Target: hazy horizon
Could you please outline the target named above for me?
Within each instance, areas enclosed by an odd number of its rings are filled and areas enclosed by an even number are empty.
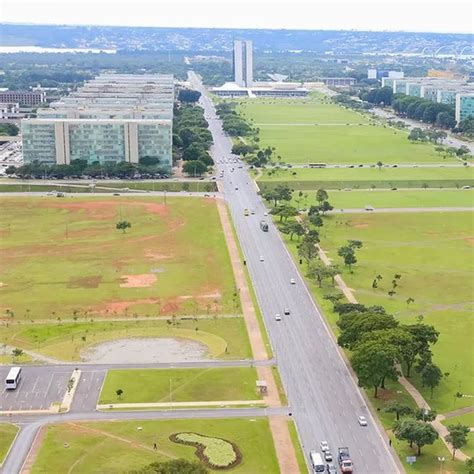
[[[303,30],[352,30],[357,31],[441,33],[473,34],[473,4],[466,0],[431,2],[427,0],[391,0],[381,3],[374,0],[360,2],[296,0],[292,2],[274,2],[270,0],[229,0],[224,5],[217,0],[207,0],[198,3],[186,0],[137,0],[131,3],[108,0],[70,0],[66,2],[58,0],[3,0],[2,24],[15,24],[81,26],[112,26],[135,27],[182,28]]]

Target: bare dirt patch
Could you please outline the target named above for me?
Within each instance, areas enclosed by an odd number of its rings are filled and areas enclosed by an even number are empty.
[[[153,261],[158,261],[169,260],[173,258],[173,255],[162,254],[149,252],[145,254],[145,257]]]
[[[357,223],[352,225],[353,228],[365,228],[369,227],[369,224],[365,223]]]
[[[74,278],[70,278],[68,285],[68,288],[97,288],[102,280],[102,276],[97,276],[82,277]]]
[[[208,350],[207,346],[199,342],[187,339],[173,338],[129,338],[101,343],[89,348],[81,354],[81,359],[86,362],[103,363],[132,363],[183,362],[193,360],[208,360]]]
[[[102,313],[111,313],[120,314],[124,313],[131,307],[135,305],[144,304],[156,304],[160,302],[159,298],[148,298],[146,299],[140,299],[128,301],[114,301],[106,303],[105,310],[99,311]]]
[[[464,241],[468,244],[474,246],[474,237],[466,237],[468,238],[464,238]]]
[[[120,285],[121,288],[146,288],[150,287],[155,283],[157,279],[155,274],[139,274],[137,275],[125,275],[121,277],[122,281]]]

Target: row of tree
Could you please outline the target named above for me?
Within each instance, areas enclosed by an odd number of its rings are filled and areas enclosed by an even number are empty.
[[[402,94],[395,94],[391,104],[395,113],[401,116],[427,123],[433,124],[441,128],[452,129],[456,126],[454,107],[448,104],[436,103],[426,99]]]
[[[16,177],[24,179],[47,179],[54,178],[59,179],[70,178],[74,179],[87,178],[118,178],[122,179],[143,178],[157,178],[168,177],[169,169],[162,166],[158,157],[145,156],[140,159],[138,164],[121,161],[116,163],[112,162],[101,163],[97,161],[89,164],[87,160],[72,160],[70,164],[64,165],[52,165],[35,161],[16,167],[12,165],[6,169],[6,174],[12,177]]]
[[[5,122],[7,123],[0,123],[0,136],[4,135],[5,136],[17,136],[19,132],[19,128],[16,124]]]
[[[231,102],[222,102],[216,106],[216,111],[220,119],[222,120],[223,128],[230,136],[247,136],[257,133],[236,110],[237,103]]]
[[[173,155],[175,160],[181,159],[184,160],[183,171],[187,174],[193,176],[200,176],[208,171],[209,167],[213,165],[214,163],[209,153],[209,149],[213,142],[212,135],[208,128],[208,124],[204,116],[204,109],[194,104],[199,100],[200,94],[198,91],[184,89],[179,92],[178,97],[179,101],[174,110],[173,129]]]

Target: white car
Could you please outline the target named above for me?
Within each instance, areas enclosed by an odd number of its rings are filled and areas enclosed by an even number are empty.
[[[297,284],[296,283],[295,279],[293,278],[290,279],[290,284],[293,285]]]
[[[280,314],[278,312],[275,316],[275,320],[277,321],[281,321],[282,319]]]
[[[259,259],[261,263],[262,262],[264,261],[264,257],[261,255]]]
[[[268,212],[264,212],[264,216],[268,216]]]
[[[287,308],[284,309],[284,314],[286,315],[290,315],[290,310]]]
[[[367,418],[366,420],[365,416],[360,415],[359,417],[358,415],[358,422],[360,426],[367,426]]]
[[[320,446],[320,448],[323,453],[327,451],[329,451],[329,447],[327,441],[321,441]]]
[[[334,460],[333,459],[331,452],[329,450],[324,452],[324,458],[326,462],[330,462]]]

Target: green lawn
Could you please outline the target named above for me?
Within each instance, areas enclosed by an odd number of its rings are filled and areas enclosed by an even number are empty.
[[[202,435],[221,438],[234,442],[242,453],[242,463],[231,470],[243,474],[264,473],[272,474],[280,472],[273,442],[267,419],[206,419],[153,421],[77,423],[51,425],[47,427],[47,433],[32,470],[34,474],[57,472],[82,473],[103,472],[128,472],[133,469],[139,469],[153,462],[181,458],[196,462],[195,448],[171,442],[168,436],[181,432],[194,432]],[[157,444],[158,450],[153,450],[153,443]]]
[[[445,425],[456,424],[460,423],[467,426],[472,427],[474,427],[474,411],[469,413],[450,418],[447,418],[441,422]]]
[[[348,124],[368,123],[367,117],[357,112],[340,107],[330,102],[322,96],[318,95],[314,95],[308,99],[252,99],[240,101],[238,110],[253,120],[255,125],[263,129],[262,124],[283,124],[287,123],[298,124]]]
[[[0,272],[1,311],[11,310],[14,320],[71,318],[75,316],[88,317],[165,315],[225,314],[240,312],[240,306],[227,249],[214,199],[201,198],[168,198],[165,205],[162,198],[145,197],[111,197],[91,198],[79,197],[59,199],[54,197],[2,197],[0,221],[2,264]],[[126,233],[116,230],[115,225],[119,220],[128,220],[132,226]]]
[[[19,426],[9,423],[0,423],[0,467],[5,460],[5,459],[10,447],[14,440],[19,430]]]
[[[188,319],[184,320],[177,318],[174,323],[170,324],[165,320],[120,322],[114,321],[106,322],[102,321],[69,323],[41,324],[26,324],[12,325],[8,328],[3,328],[0,341],[11,346],[34,350],[45,355],[67,361],[81,361],[81,353],[95,344],[106,341],[138,337],[171,337],[188,339],[200,342],[208,347],[208,357],[227,359],[243,359],[252,357],[251,349],[246,330],[244,319],[241,317],[229,318],[204,319],[196,321]]]
[[[426,323],[434,325],[440,332],[439,342],[433,347],[435,361],[449,376],[444,379],[431,398],[430,391],[422,387],[417,375],[413,375],[412,380],[432,406],[440,413],[472,405],[472,398],[455,399],[455,393],[474,394],[474,362],[471,349],[471,340],[474,328],[474,305],[472,299],[474,284],[472,277],[474,257],[473,246],[473,214],[469,212],[452,213],[434,213],[390,214],[390,219],[381,214],[340,215],[329,217],[326,221],[321,235],[322,245],[334,263],[340,264],[340,258],[336,255],[337,249],[349,239],[361,240],[365,246],[357,253],[359,262],[351,273],[345,269],[343,277],[349,287],[354,289],[356,298],[364,304],[380,304],[404,323],[414,323],[418,315],[422,314]],[[395,273],[401,274],[400,285],[392,298],[386,294]],[[380,273],[383,279],[375,291],[371,287],[373,278]],[[406,301],[410,297],[416,301],[408,306]]]
[[[221,401],[256,400],[263,398],[256,389],[257,372],[255,368],[245,367],[238,367],[234,368],[182,369],[163,370],[159,369],[131,370],[109,370],[103,386],[99,401],[100,404],[121,403],[180,402]],[[120,388],[125,392],[119,399],[115,391]]]
[[[299,468],[301,474],[306,473],[308,469],[307,464],[304,453],[301,446],[299,439],[295,422],[291,421],[288,421],[288,427],[290,434],[291,439],[294,447],[297,460]]]
[[[390,208],[399,207],[403,208],[422,207],[474,207],[474,190],[428,190],[400,190],[394,191],[388,190],[378,191],[380,190],[366,191],[357,190],[349,191],[331,191],[329,194],[329,202],[337,209],[363,208],[367,205],[371,205],[376,208]],[[293,205],[299,208],[309,208],[309,206],[317,204],[315,196],[316,192],[305,192],[301,195],[297,190],[294,194]]]
[[[275,154],[281,156],[284,163],[309,163],[313,162],[333,163],[374,164],[379,160],[385,163],[435,163],[444,161],[434,150],[434,146],[430,144],[412,144],[407,140],[408,132],[393,129],[386,126],[371,124],[365,115],[326,102],[317,96],[311,99],[303,100],[299,99],[283,101],[269,99],[250,101],[242,101],[239,110],[244,116],[260,129],[259,135],[261,145],[275,147]]]

